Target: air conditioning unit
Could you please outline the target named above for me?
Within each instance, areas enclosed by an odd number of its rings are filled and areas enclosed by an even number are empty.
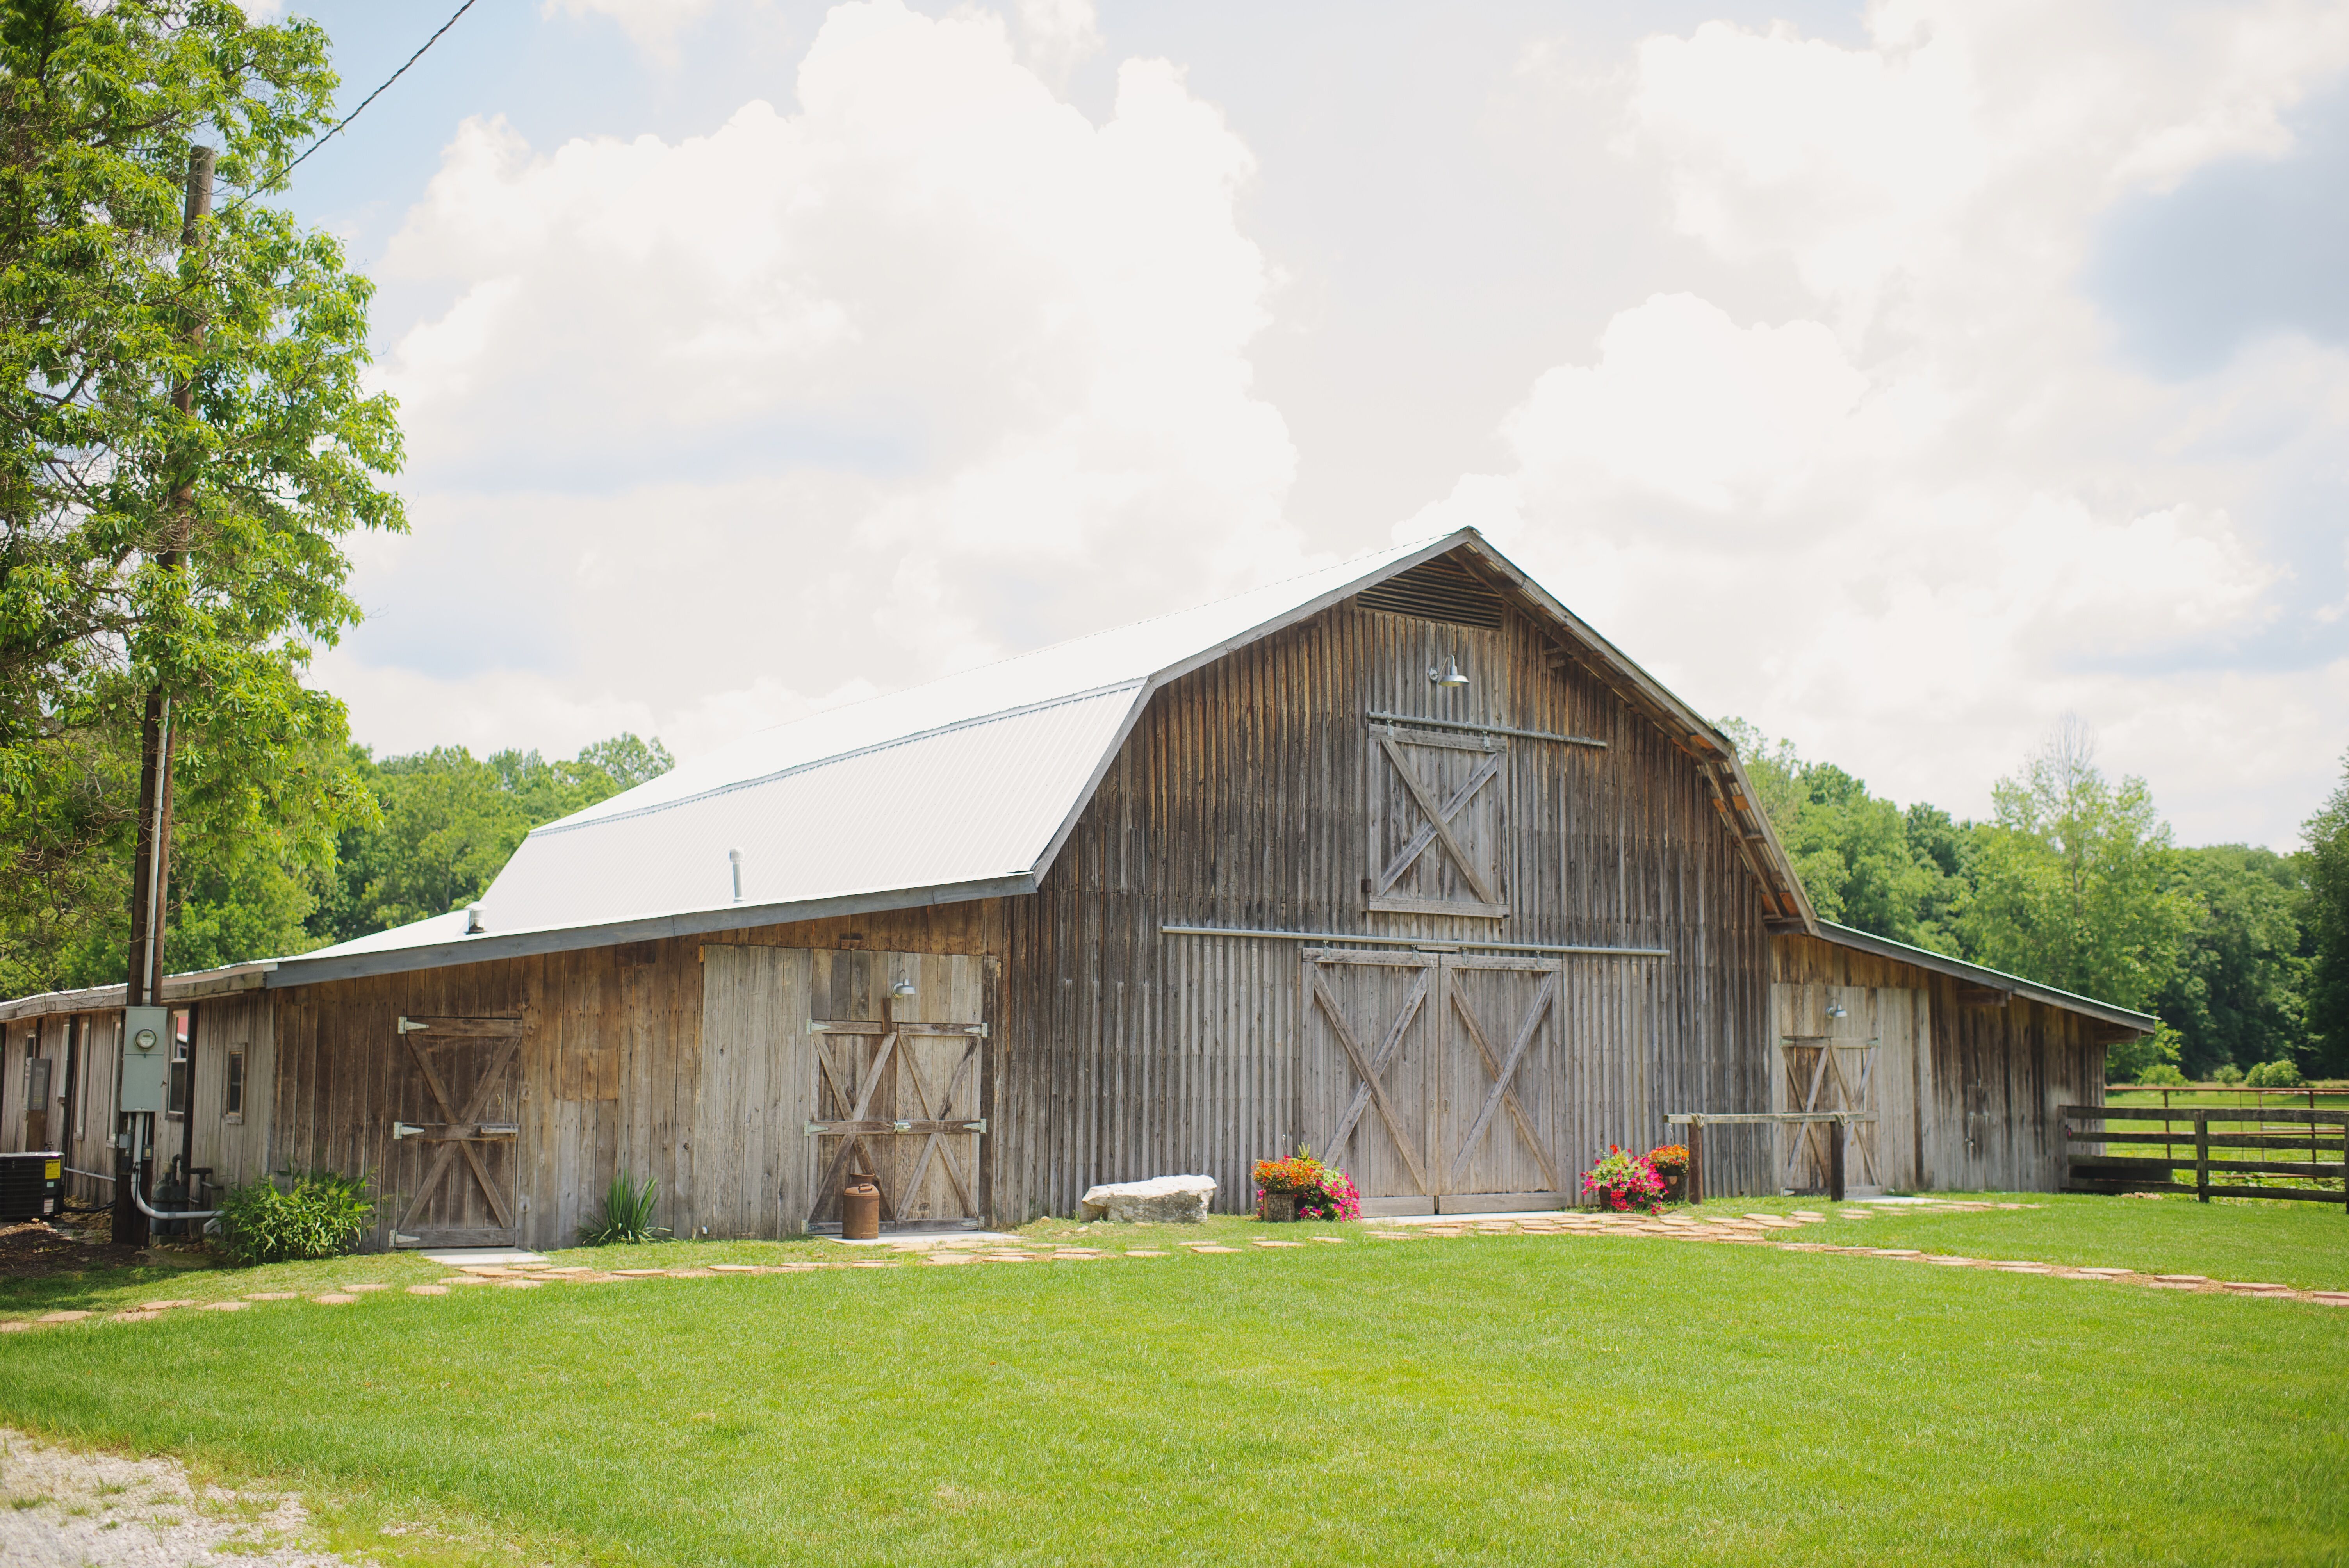
[[[63,1168],[61,1151],[0,1153],[0,1222],[53,1218],[62,1212]]]

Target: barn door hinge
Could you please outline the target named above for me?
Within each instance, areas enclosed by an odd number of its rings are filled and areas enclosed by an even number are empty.
[[[392,1130],[392,1136],[396,1141],[410,1137],[420,1136],[432,1130],[429,1127],[395,1120]]]
[[[986,1134],[988,1128],[987,1119],[982,1118],[963,1123],[963,1130],[982,1134]]]
[[[963,1032],[978,1038],[988,1038],[990,1035],[990,1027],[988,1024],[982,1022],[966,1027]]]
[[[430,1026],[428,1023],[411,1019],[402,1015],[398,1020],[398,1032],[402,1036],[414,1032],[424,1032],[429,1030]]]
[[[419,1247],[425,1243],[421,1237],[399,1233],[395,1230],[389,1235],[389,1244],[395,1249],[404,1247]]]

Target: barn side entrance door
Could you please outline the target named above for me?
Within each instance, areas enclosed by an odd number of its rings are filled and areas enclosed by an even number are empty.
[[[516,1196],[520,1047],[525,1024],[515,1017],[402,1017],[398,1020],[399,1060],[385,1190],[395,1196],[391,1244],[398,1248],[516,1246],[521,1241]]]
[[[1558,1206],[1565,1201],[1553,1147],[1559,966],[1556,961],[1440,954],[1309,949],[1304,963],[1305,1006],[1309,1017],[1302,1070],[1305,1123],[1318,1155],[1346,1169],[1361,1191],[1366,1214],[1467,1212]]]
[[[1869,1030],[1864,990],[1830,987],[1826,1034],[1784,1036],[1779,1045],[1780,1067],[1773,1109],[1783,1111],[1849,1111],[1880,1115],[1881,1093],[1876,1068],[1881,1041]],[[1843,1139],[1847,1197],[1880,1194],[1884,1184],[1878,1121],[1839,1127],[1832,1122],[1784,1125],[1777,1147],[1782,1186],[1796,1193],[1824,1193],[1829,1190],[1832,1140]]]
[[[800,1056],[812,1111],[804,1126],[808,1178],[798,1213],[809,1231],[833,1232],[841,1222],[841,1191],[852,1171],[870,1172],[879,1191],[882,1224],[906,1229],[978,1228],[985,1222],[991,1197],[986,1158],[988,1024],[984,1014],[991,964],[973,956],[818,951],[812,954],[812,1016],[805,1022]]]

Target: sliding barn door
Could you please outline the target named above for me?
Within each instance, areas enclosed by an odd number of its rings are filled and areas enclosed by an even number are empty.
[[[1556,1153],[1563,1061],[1560,1028],[1562,966],[1558,959],[1447,955],[1443,964],[1444,1041],[1439,1145],[1442,1212],[1474,1212],[1557,1207],[1564,1200],[1565,1181]]]
[[[1431,1069],[1440,963],[1436,954],[1307,950],[1304,965],[1305,1005],[1309,1019],[1301,1076],[1307,1099],[1304,1125],[1314,1134],[1313,1152],[1347,1171],[1362,1196],[1365,1213],[1433,1213],[1439,1183],[1430,1170],[1430,1132],[1435,1122],[1434,1095],[1441,1078]]]

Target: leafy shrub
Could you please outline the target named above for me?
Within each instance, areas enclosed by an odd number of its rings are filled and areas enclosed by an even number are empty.
[[[2245,1076],[2242,1070],[2230,1062],[2220,1066],[2212,1072],[2211,1078],[2216,1083],[2231,1085],[2243,1083]]]
[[[1349,1221],[1360,1218],[1360,1198],[1355,1187],[1342,1171],[1313,1158],[1303,1146],[1293,1158],[1256,1161],[1252,1171],[1259,1201],[1268,1192],[1296,1194],[1298,1218],[1330,1221]]]
[[[2302,1087],[2305,1081],[2296,1064],[2288,1058],[2254,1066],[2243,1080],[2248,1087],[2265,1087],[2292,1088]]]
[[[2179,1068],[2172,1064],[2161,1063],[2137,1075],[2139,1084],[2152,1086],[2184,1086],[2189,1081]]]
[[[325,1170],[290,1170],[228,1191],[219,1202],[222,1248],[233,1262],[243,1265],[330,1257],[348,1251],[373,1224],[376,1205],[367,1198],[368,1175],[353,1177]]]
[[[670,1235],[670,1230],[652,1224],[657,1205],[657,1179],[647,1175],[639,1185],[625,1167],[611,1181],[597,1213],[579,1227],[578,1235],[584,1244],[595,1245],[644,1243]]]
[[[1651,1212],[1660,1207],[1668,1191],[1668,1182],[1646,1156],[1626,1154],[1618,1146],[1610,1145],[1609,1155],[1599,1161],[1582,1178],[1583,1193],[1596,1196],[1603,1205],[1619,1212],[1638,1211]]]

